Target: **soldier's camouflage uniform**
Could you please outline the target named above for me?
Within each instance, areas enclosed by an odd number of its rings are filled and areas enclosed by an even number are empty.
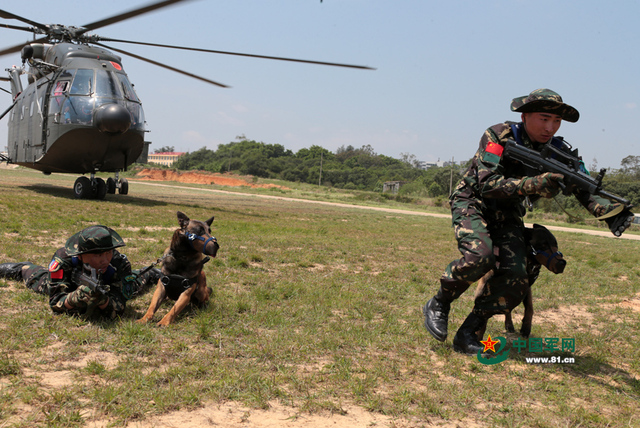
[[[526,174],[521,165],[505,160],[501,155],[507,139],[517,140],[523,145],[539,151],[543,145],[531,142],[522,123],[506,122],[487,128],[480,141],[479,148],[451,197],[452,220],[461,258],[450,263],[441,278],[441,286],[437,296],[442,301],[451,301],[457,298],[472,284],[493,268],[497,268],[495,275],[490,279],[484,293],[475,302],[474,313],[484,318],[511,310],[521,303],[529,283],[526,258],[528,250],[525,246],[523,217],[526,211],[524,203],[527,197],[531,200],[550,195],[532,195],[532,189],[539,188],[538,178],[525,180]],[[587,192],[579,191],[574,193],[580,202],[596,217],[605,213],[611,204],[607,200],[592,196]],[[553,137],[557,144],[569,147],[560,137]]]
[[[132,297],[132,290],[140,290],[140,280],[136,275],[132,275],[131,264],[125,255],[118,252],[115,248],[125,245],[119,235],[111,229],[103,226],[91,226],[69,238],[65,246],[56,251],[47,269],[27,261],[22,269],[22,275],[27,287],[41,294],[49,295],[49,303],[52,311],[74,314],[84,314],[90,309],[92,313],[111,319],[115,318],[124,312],[127,299]],[[78,255],[87,252],[100,252],[108,249],[113,249],[113,256],[109,266],[104,273],[99,274],[99,278],[109,291],[105,294],[100,293],[84,285],[75,284],[72,279],[73,272],[83,267]],[[66,300],[73,309],[67,309],[64,304]],[[99,309],[108,299],[109,303],[105,308]]]

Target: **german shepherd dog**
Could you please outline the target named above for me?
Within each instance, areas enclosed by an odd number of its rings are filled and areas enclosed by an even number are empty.
[[[556,238],[546,227],[534,223],[533,228],[525,228],[525,240],[530,250],[527,256],[527,271],[529,278],[529,285],[527,290],[523,299],[523,303],[525,310],[522,322],[520,333],[522,337],[528,338],[531,332],[533,312],[534,314],[531,287],[536,280],[539,274],[542,265],[555,274],[562,273],[566,266],[566,262],[563,257],[562,253],[558,251],[558,244]],[[479,282],[475,294],[475,299],[483,294],[485,286],[490,278],[494,275],[496,269],[491,269]],[[510,310],[505,315],[505,329],[509,332],[514,333],[515,331]],[[486,327],[486,323],[477,333],[480,341],[483,340]]]
[[[145,323],[151,320],[162,303],[167,297],[175,302],[174,306],[156,325],[161,326],[167,326],[173,322],[181,311],[190,303],[202,306],[208,302],[212,289],[206,285],[206,277],[203,271],[203,266],[210,258],[206,256],[215,257],[219,248],[216,238],[211,236],[211,227],[214,217],[204,221],[192,220],[183,213],[178,210],[177,215],[179,227],[174,233],[170,245],[165,251],[163,257],[162,274],[158,282],[149,307],[145,315],[136,322]]]

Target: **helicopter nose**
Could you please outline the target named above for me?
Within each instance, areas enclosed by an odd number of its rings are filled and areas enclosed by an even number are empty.
[[[96,109],[95,118],[95,123],[97,127],[101,132],[113,134],[121,134],[127,131],[131,125],[131,116],[129,112],[125,107],[118,104],[104,104]]]

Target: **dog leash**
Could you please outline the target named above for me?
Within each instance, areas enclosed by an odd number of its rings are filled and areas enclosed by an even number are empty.
[[[138,275],[141,276],[146,273],[152,269],[164,260],[169,254],[168,252],[167,254],[166,254],[159,258],[153,263],[141,270]]]

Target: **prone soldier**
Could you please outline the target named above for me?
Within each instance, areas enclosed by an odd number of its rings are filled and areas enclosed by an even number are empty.
[[[89,317],[94,313],[112,320],[123,314],[128,300],[151,284],[155,284],[160,274],[159,269],[150,269],[141,276],[132,271],[130,262],[124,254],[120,253],[117,249],[126,245],[118,233],[105,226],[98,225],[88,227],[70,237],[64,247],[57,249],[47,269],[29,262],[0,264],[0,277],[24,281],[28,288],[38,293],[48,295],[50,307],[54,312],[83,315]]]

